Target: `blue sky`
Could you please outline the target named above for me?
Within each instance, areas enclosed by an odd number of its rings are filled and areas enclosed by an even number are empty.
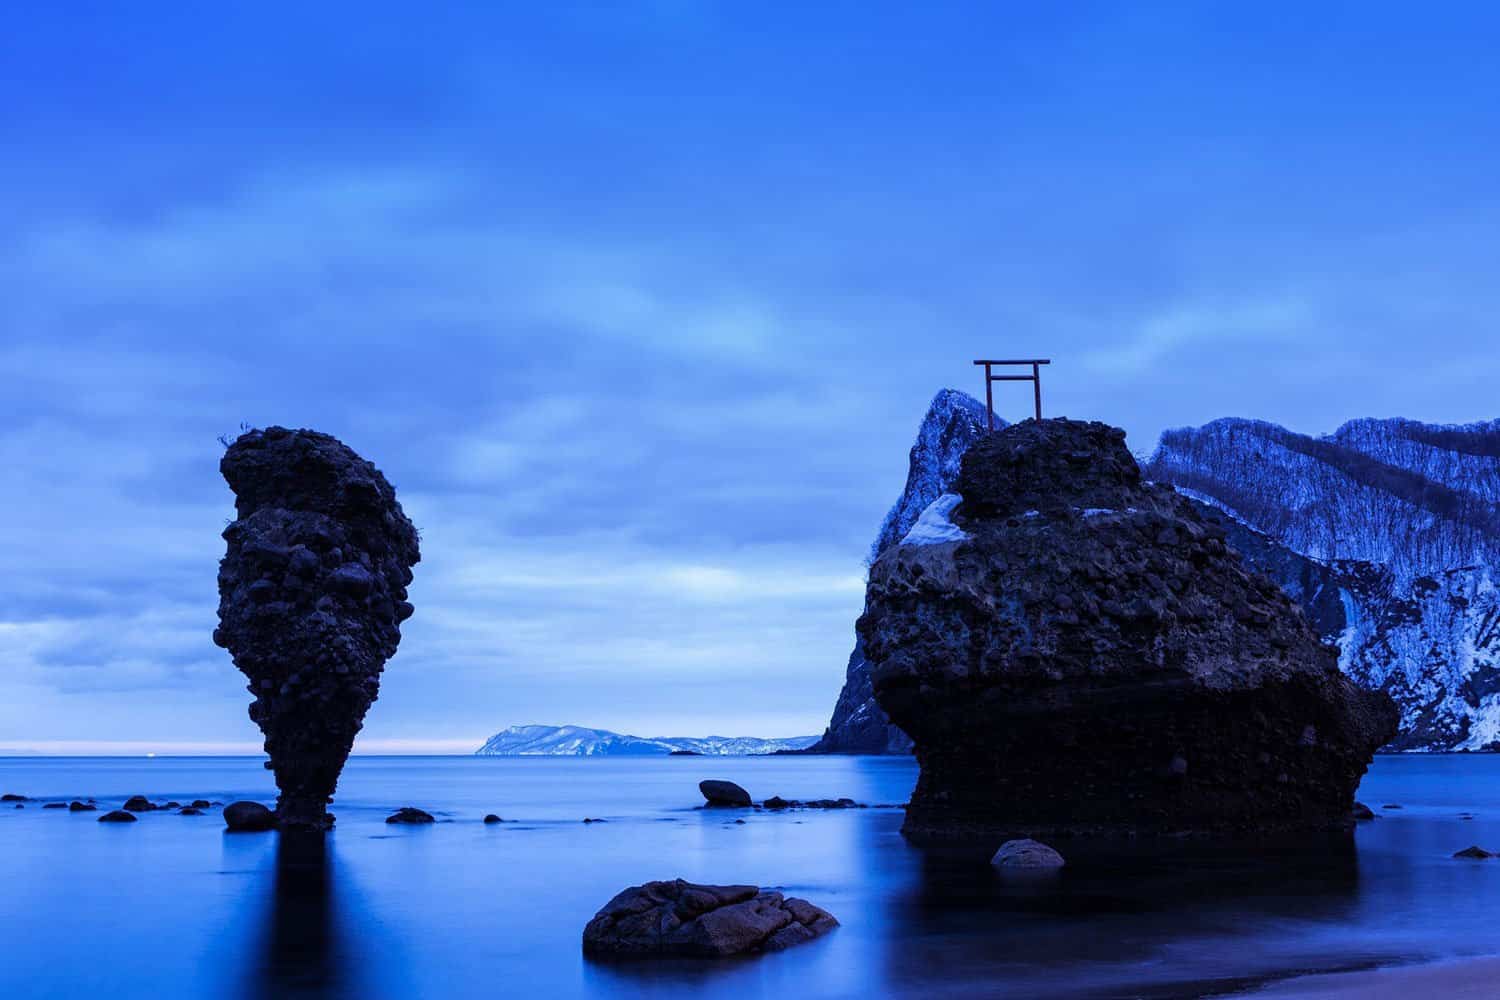
[[[978,388],[971,357],[1046,353],[1048,411],[1120,423],[1143,452],[1162,428],[1244,414],[1319,433],[1362,414],[1459,422],[1500,416],[1495,265],[1499,17],[1479,5],[1049,5],[717,4],[704,2],[598,6],[218,5],[54,5],[10,14],[0,54],[0,566],[0,749],[255,747],[240,676],[211,640],[221,530],[232,501],[217,473],[218,437],[246,423],[312,426],[336,434],[383,467],[424,535],[410,620],[360,747],[466,749],[509,723],[574,722],[647,734],[797,734],[821,731],[838,690],[862,594],[862,556],[901,484],[915,424],[938,387]]]

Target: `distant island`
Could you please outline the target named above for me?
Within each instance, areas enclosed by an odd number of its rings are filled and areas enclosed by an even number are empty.
[[[816,736],[775,738],[707,736],[702,738],[684,737],[641,737],[579,726],[521,725],[508,728],[492,737],[475,752],[479,756],[634,756],[671,755],[738,756],[775,754],[780,751],[806,749],[818,741]]]

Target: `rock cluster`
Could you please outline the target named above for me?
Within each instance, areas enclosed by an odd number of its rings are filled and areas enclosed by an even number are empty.
[[[412,614],[406,590],[419,557],[418,535],[381,472],[333,437],[313,431],[273,427],[247,432],[232,443],[221,461],[221,471],[236,497],[237,519],[222,532],[228,547],[218,575],[220,624],[213,637],[250,681],[252,719],[261,727],[279,792],[277,815],[282,826],[321,829],[329,825],[326,807],[368,707],[377,697],[381,671],[400,643],[400,624]]]
[[[596,957],[721,957],[745,953],[781,950],[815,938],[839,925],[834,916],[804,900],[748,885],[717,886],[695,884],[681,880],[649,882],[620,892],[587,924],[583,936],[584,953]]]
[[[1354,791],[1374,751],[1395,734],[1397,718],[1389,697],[1359,688],[1338,671],[1336,649],[1323,644],[1290,598],[1225,544],[1224,530],[1169,488],[1143,482],[1120,429],[1060,419],[1018,424],[981,440],[966,453],[948,505],[955,530],[909,536],[873,564],[859,628],[880,705],[915,742],[921,770],[904,829],[915,838],[1001,840],[1024,835],[1239,833],[1343,828],[1349,825]]]

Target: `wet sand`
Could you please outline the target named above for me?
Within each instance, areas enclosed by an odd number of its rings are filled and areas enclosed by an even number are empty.
[[[1404,1000],[1419,997],[1429,1000],[1493,1000],[1500,995],[1500,956],[1475,959],[1397,967],[1350,973],[1301,977],[1241,995],[1250,1000]]]

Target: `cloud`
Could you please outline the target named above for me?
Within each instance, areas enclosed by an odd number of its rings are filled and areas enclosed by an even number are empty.
[[[1083,354],[1081,360],[1086,369],[1098,376],[1116,378],[1138,376],[1189,349],[1209,349],[1234,344],[1255,344],[1258,348],[1274,350],[1277,345],[1294,344],[1315,334],[1319,319],[1308,301],[1294,297],[1280,297],[1254,301],[1219,302],[1193,301],[1170,303],[1150,313],[1132,325],[1121,342],[1108,342]]]

